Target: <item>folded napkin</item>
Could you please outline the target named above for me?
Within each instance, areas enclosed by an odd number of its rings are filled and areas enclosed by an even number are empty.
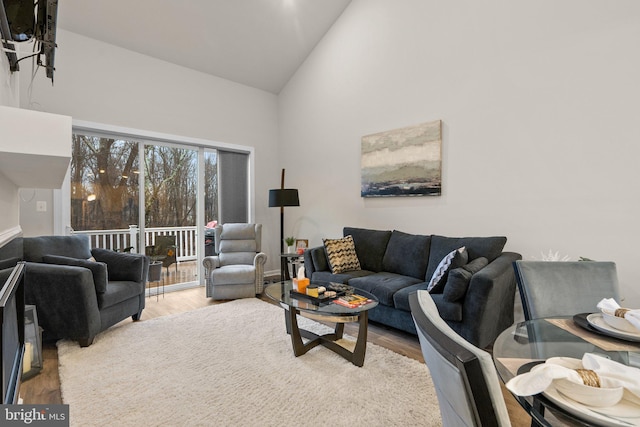
[[[553,380],[563,378],[578,384],[584,384],[582,378],[575,369],[576,367],[595,371],[599,375],[601,388],[608,388],[623,387],[625,391],[625,397],[637,404],[640,404],[640,369],[633,368],[592,353],[584,353],[581,366],[576,366],[577,359],[559,358],[551,358],[544,364],[530,372],[516,376],[506,383],[506,387],[514,394],[520,396],[528,396],[540,393],[546,390]]]
[[[604,298],[597,304],[597,308],[601,311],[613,316],[615,316],[615,311],[622,307],[612,298]],[[640,310],[634,309],[636,310],[629,310],[624,313],[624,318],[632,324],[636,329],[640,330]]]

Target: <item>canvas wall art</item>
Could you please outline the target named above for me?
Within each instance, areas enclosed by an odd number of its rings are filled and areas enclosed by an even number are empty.
[[[408,196],[437,196],[441,194],[441,154],[442,150],[441,119],[417,125],[378,133],[362,137],[361,158],[361,197]]]

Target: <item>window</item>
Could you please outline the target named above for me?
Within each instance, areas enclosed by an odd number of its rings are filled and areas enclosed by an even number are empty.
[[[220,222],[248,222],[251,216],[249,198],[250,152],[207,147],[201,144],[177,143],[173,141],[145,140],[144,136],[127,136],[109,135],[84,129],[74,129],[70,181],[70,224],[74,233],[90,235],[92,247],[148,253],[157,236],[173,236],[178,267],[174,273],[183,276],[178,282],[196,282],[196,276],[201,276],[200,267],[205,245],[204,235],[205,225]],[[190,263],[193,273],[183,274],[182,267]],[[174,274],[173,269],[165,271],[167,275]]]

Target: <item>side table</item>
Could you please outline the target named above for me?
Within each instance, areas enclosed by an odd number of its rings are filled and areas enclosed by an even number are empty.
[[[296,253],[280,253],[281,261],[281,281],[285,281],[297,276],[297,268],[304,264],[304,255]]]

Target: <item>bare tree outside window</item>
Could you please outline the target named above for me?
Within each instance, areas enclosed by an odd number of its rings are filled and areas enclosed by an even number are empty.
[[[218,178],[217,167],[218,165],[217,152],[213,151],[206,151],[204,158],[204,167],[205,171],[204,186],[205,222],[209,223],[213,221],[218,221],[219,217],[218,208]]]
[[[128,141],[74,134],[71,167],[71,225],[75,230],[125,229],[138,222],[138,177],[139,169],[137,143]]]
[[[138,224],[139,210],[139,191],[138,178],[140,163],[138,159],[138,142],[77,134],[74,133],[71,168],[71,225],[74,230],[104,230],[125,229]],[[156,145],[145,145],[145,227],[167,227],[192,226],[196,224],[197,158],[197,150]],[[218,220],[217,178],[217,152],[208,150],[205,154],[205,218],[207,222]]]
[[[197,158],[197,151],[188,149],[159,146],[145,146],[145,197],[146,227],[184,226],[196,224]]]

